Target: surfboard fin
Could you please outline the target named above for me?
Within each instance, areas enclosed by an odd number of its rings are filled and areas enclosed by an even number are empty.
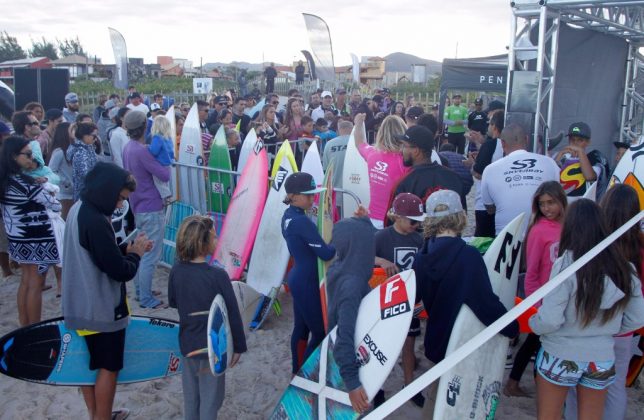
[[[209,311],[199,311],[197,312],[190,313],[187,315],[191,316],[194,316],[209,315]]]
[[[191,352],[186,355],[186,357],[192,357],[203,354],[207,354],[208,352],[208,348],[201,348],[203,349],[198,349]]]

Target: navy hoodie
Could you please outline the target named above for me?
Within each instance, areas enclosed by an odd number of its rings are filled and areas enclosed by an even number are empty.
[[[376,230],[368,217],[352,217],[336,223],[333,228],[331,244],[335,247],[337,254],[327,272],[327,284],[329,315],[329,331],[337,324],[338,328],[334,352],[335,359],[340,369],[340,373],[349,391],[361,386],[358,374],[359,366],[356,362],[354,336],[359,307],[363,297],[370,292],[369,281],[372,274],[375,257],[375,236]]]
[[[467,305],[484,325],[489,325],[506,313],[506,309],[492,290],[486,267],[482,257],[477,249],[466,244],[462,239],[455,237],[432,237],[426,241],[416,257],[413,266],[416,275],[417,289],[417,302],[421,297],[428,315],[428,319],[424,343],[426,357],[436,364],[444,359],[453,326],[462,305]],[[501,331],[501,334],[511,338],[518,334],[518,323],[515,321]]]

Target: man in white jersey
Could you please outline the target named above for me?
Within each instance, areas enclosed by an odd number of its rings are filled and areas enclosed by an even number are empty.
[[[141,94],[138,92],[134,92],[129,95],[129,103],[127,106],[129,109],[134,110],[141,111],[147,116],[150,111],[147,105],[143,103]]]
[[[487,166],[483,172],[481,183],[481,196],[488,213],[495,215],[495,229],[497,236],[505,226],[521,213],[525,214],[523,225],[524,234],[531,211],[531,204],[534,193],[544,181],[559,181],[559,168],[552,158],[527,151],[528,137],[522,128],[516,124],[511,124],[504,128],[501,134],[501,140],[505,156]]]

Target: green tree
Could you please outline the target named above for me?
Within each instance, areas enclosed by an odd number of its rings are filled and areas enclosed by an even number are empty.
[[[61,57],[66,57],[72,55],[78,55],[88,57],[88,53],[84,49],[77,35],[77,38],[64,39],[61,41],[57,39],[58,45],[58,49]]]
[[[35,41],[32,38],[32,46],[29,52],[30,57],[47,57],[51,60],[56,60],[59,58],[56,47],[53,42],[49,41],[42,37],[42,39]]]
[[[18,43],[16,38],[8,35],[9,34],[6,31],[0,32],[0,62],[27,58],[27,55],[23,49]]]

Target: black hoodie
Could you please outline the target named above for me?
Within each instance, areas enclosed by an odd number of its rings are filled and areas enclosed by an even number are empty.
[[[444,359],[454,323],[462,305],[467,305],[484,325],[489,325],[506,313],[506,309],[492,290],[486,266],[478,250],[466,244],[462,239],[455,237],[433,237],[426,241],[417,255],[413,266],[416,275],[417,289],[417,301],[422,300],[428,315],[428,319],[424,343],[426,357],[436,364]],[[500,332],[507,337],[515,337],[518,333],[518,323],[514,321]]]

